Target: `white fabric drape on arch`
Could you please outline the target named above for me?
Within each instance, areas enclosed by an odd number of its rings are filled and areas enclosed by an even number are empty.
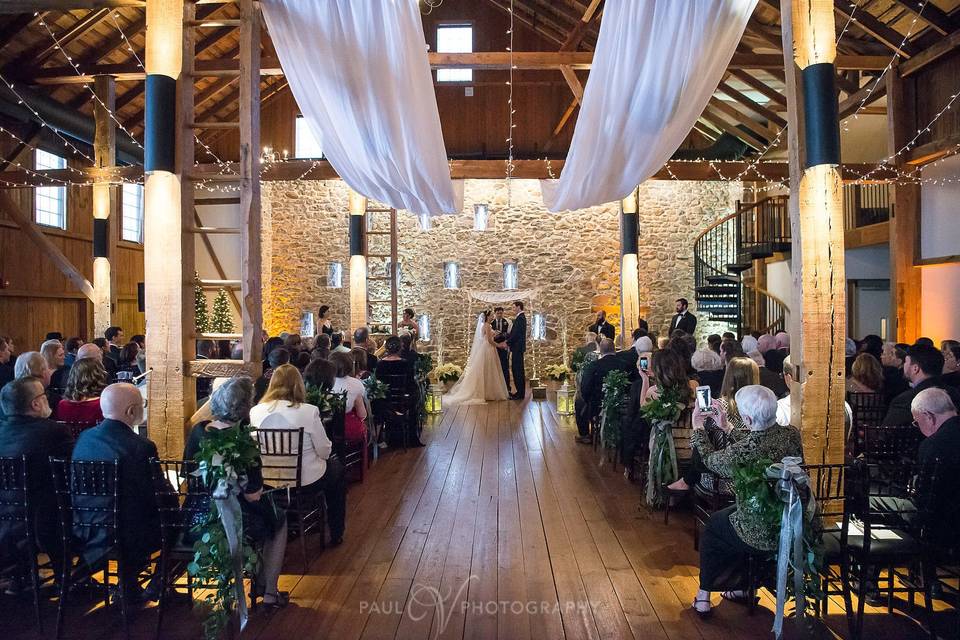
[[[539,297],[540,289],[539,288],[507,291],[490,291],[464,290],[465,295],[470,299],[493,304],[500,304],[520,300],[531,300]]]
[[[310,127],[321,142],[324,154],[344,181],[359,194],[413,213],[432,215],[457,212],[449,171],[418,5],[413,0],[262,0],[262,9],[284,73]]]
[[[714,93],[758,0],[622,0],[605,4],[597,46],[568,155],[559,180],[540,181],[545,204],[550,211],[574,210],[620,200],[660,169],[680,145]]]

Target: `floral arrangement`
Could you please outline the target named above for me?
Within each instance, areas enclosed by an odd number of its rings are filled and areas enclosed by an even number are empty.
[[[578,350],[573,353],[571,358],[570,367],[573,372],[579,372],[582,368],[585,363],[586,357],[586,352]]]
[[[651,400],[641,407],[640,413],[651,425],[650,453],[647,476],[646,500],[651,507],[658,508],[664,506],[668,498],[663,488],[667,484],[674,482],[678,476],[678,471],[675,445],[673,439],[672,430],[683,408],[678,389],[662,388],[657,398]]]
[[[553,365],[547,365],[545,369],[546,379],[559,382],[564,382],[572,375],[573,371],[565,364],[557,364]]]
[[[601,405],[601,417],[603,446],[615,449],[620,443],[622,423],[626,397],[629,391],[630,383],[627,373],[615,370],[610,372],[604,377],[603,386],[603,397]]]
[[[456,382],[462,376],[463,372],[462,368],[455,364],[451,363],[446,363],[435,368],[432,373],[432,376],[442,383],[447,383]]]
[[[375,334],[388,335],[392,334],[390,326],[382,324],[372,324],[370,328],[370,333]]]
[[[341,409],[345,410],[345,394],[336,392],[311,385],[306,385],[306,402],[318,407],[320,414],[322,418],[332,415],[336,410]]]
[[[389,387],[386,383],[380,381],[376,378],[375,374],[371,374],[362,381],[366,390],[367,396],[370,401],[378,400],[386,398]]]
[[[202,584],[214,586],[204,599],[208,612],[203,624],[205,638],[212,640],[220,637],[227,628],[231,617],[238,606],[238,598],[244,598],[242,576],[236,574],[234,561],[220,512],[220,505],[232,500],[239,511],[236,495],[240,490],[240,482],[248,470],[259,464],[259,447],[250,425],[241,425],[235,428],[211,430],[203,440],[195,459],[199,464],[199,473],[207,486],[213,487],[213,496],[207,518],[193,528],[199,537],[194,546],[194,557],[187,567],[188,573]],[[258,563],[257,553],[240,534],[240,554],[244,572],[255,574]]]

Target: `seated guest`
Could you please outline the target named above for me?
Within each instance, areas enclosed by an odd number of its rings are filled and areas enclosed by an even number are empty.
[[[719,354],[710,348],[697,350],[691,357],[691,363],[700,385],[709,386],[714,397],[719,397],[724,375],[723,361]]]
[[[355,375],[356,371],[355,361],[353,355],[348,353],[333,353],[330,359],[336,368],[336,376],[333,387],[333,393],[346,393],[345,437],[350,441],[362,440],[365,432],[365,426],[364,421],[367,417],[366,400],[366,390],[363,384]]]
[[[720,351],[720,345],[722,340],[720,335],[716,334],[710,334],[707,338],[707,347],[719,355]]]
[[[934,347],[918,343],[908,348],[903,367],[904,376],[912,387],[896,396],[891,402],[883,422],[883,426],[904,426],[912,423],[912,415],[910,411],[910,404],[915,396],[922,390],[933,387],[943,388],[947,391],[956,406],[960,406],[960,398],[956,389],[944,385],[941,378],[943,366],[943,354]]]
[[[768,553],[777,549],[779,532],[767,525],[749,503],[741,503],[741,496],[737,496],[737,504],[710,515],[700,539],[700,587],[691,606],[701,616],[709,615],[711,607],[710,593],[723,590],[723,598],[734,601],[748,601],[755,596],[747,590],[745,568],[751,555]],[[732,477],[736,468],[763,460],[779,461],[786,456],[802,456],[802,443],[799,431],[791,426],[784,427],[776,424],[777,400],[772,391],[759,385],[749,385],[736,392],[735,401],[744,425],[749,431],[744,437],[719,451],[715,450],[705,430],[707,412],[694,409],[691,444],[699,453],[706,467],[721,477]],[[722,422],[724,415],[717,414]]]
[[[71,337],[66,342],[64,346],[66,354],[65,355],[65,366],[69,367],[73,365],[77,358],[77,353],[79,349],[84,343],[83,339],[79,337]]]
[[[302,340],[300,334],[289,334],[284,341],[284,347],[293,355],[300,352],[302,349]]]
[[[85,423],[97,423],[103,419],[100,403],[101,394],[108,384],[106,370],[98,360],[88,358],[77,361],[70,370],[63,398],[57,408],[58,419],[66,422]]]
[[[309,352],[304,351],[300,351],[295,354],[295,357],[290,361],[301,373],[305,370],[311,359]]]
[[[214,359],[218,356],[216,344],[211,340],[201,340],[197,342],[196,354],[198,360]],[[210,396],[212,390],[212,378],[201,377],[196,380],[196,392],[198,405],[202,403]]]
[[[11,346],[4,338],[0,337],[0,387],[1,387],[14,379],[14,369],[12,359],[12,351]]]
[[[158,589],[153,580],[146,593],[140,593],[137,577],[147,564],[151,556],[160,546],[160,520],[156,505],[150,460],[159,457],[155,443],[135,433],[134,428],[142,422],[144,409],[140,392],[133,384],[120,383],[109,385],[101,394],[100,405],[105,419],[100,424],[81,433],[73,452],[73,459],[79,461],[108,461],[119,460],[119,545],[124,567],[123,581],[129,597],[133,599],[156,599]],[[105,531],[76,526],[73,534],[83,544],[82,555],[88,566],[96,564],[111,547]],[[103,506],[104,497],[74,497],[74,520],[91,524],[101,521],[104,515],[83,510],[83,506]]]
[[[303,374],[305,384],[310,387],[315,387],[321,390],[328,391],[332,390],[336,375],[336,366],[329,359],[313,359],[306,368]]]
[[[956,542],[956,533],[960,526],[960,503],[955,499],[960,493],[960,474],[956,474],[956,468],[960,463],[960,418],[957,414],[957,408],[948,394],[941,389],[929,388],[918,393],[911,402],[911,412],[915,423],[925,437],[918,448],[918,462],[922,469],[938,461],[953,468],[950,472],[939,474],[942,484],[938,487],[933,512],[937,514],[937,521],[934,525],[934,535],[937,540]]]
[[[953,340],[944,340],[941,344],[941,351],[944,357],[944,365],[942,377],[943,383],[954,388],[960,388],[960,342]]]
[[[604,310],[600,310],[597,315],[595,322],[588,327],[588,332],[597,334],[604,337],[614,340],[615,336],[615,328],[606,319],[606,313]]]
[[[792,413],[791,394],[787,393],[782,398],[778,399],[776,420],[779,425],[784,426],[790,426],[792,423]],[[784,384],[789,388],[797,379],[797,374],[796,367],[793,366],[789,355],[784,360],[782,367]],[[848,431],[852,427],[853,417],[851,406],[845,400],[844,404],[845,412],[845,430]]]
[[[303,428],[301,486],[299,490],[310,494],[323,493],[327,504],[327,518],[332,544],[341,544],[344,531],[346,500],[346,489],[343,466],[337,458],[330,458],[332,446],[321,420],[318,407],[305,403],[306,393],[304,383],[299,371],[291,365],[283,364],[275,369],[266,393],[259,404],[250,409],[250,424],[259,430]],[[290,480],[295,481],[292,470]]]
[[[140,373],[137,364],[137,356],[140,351],[139,345],[135,342],[127,342],[120,350],[119,354],[116,356],[117,370],[118,375],[122,373],[129,375],[131,379]]]
[[[328,359],[330,355],[330,351],[332,342],[329,334],[321,334],[316,336],[314,348],[312,354],[312,359]]]
[[[856,393],[878,393],[882,391],[883,385],[883,374],[880,362],[872,354],[861,352],[855,359],[851,368],[850,376],[846,380],[846,391]]]
[[[916,340],[914,344],[916,345],[928,347],[934,347],[934,343],[932,339],[928,337],[924,337],[922,336]]]
[[[55,415],[57,406],[61,398],[61,394],[58,390],[51,388],[51,379],[53,372],[48,365],[47,360],[38,352],[25,352],[17,357],[14,367],[14,378],[29,377],[35,377],[41,380],[46,390],[46,394],[51,407]]]
[[[786,355],[785,353],[777,349],[776,338],[770,334],[763,334],[758,340],[758,350],[762,355],[764,359],[764,366],[771,371],[778,372],[782,370],[782,362]]]
[[[251,596],[262,598],[265,605],[272,608],[284,607],[289,601],[289,593],[278,591],[278,580],[282,567],[287,541],[286,518],[262,497],[264,488],[261,463],[258,457],[256,464],[247,470],[240,503],[244,536],[253,542],[262,544],[261,564],[251,586]],[[194,460],[203,442],[212,431],[224,429],[234,429],[248,420],[253,397],[253,388],[250,378],[230,378],[214,391],[210,400],[212,419],[195,425],[189,435],[183,456],[185,460]],[[185,537],[189,540],[192,533],[187,531]]]
[[[887,342],[883,344],[880,360],[883,368],[884,383],[883,388],[885,400],[888,404],[896,396],[909,389],[909,384],[903,374],[903,364],[906,357],[906,348],[901,348],[893,342]]]
[[[136,334],[131,337],[130,341],[137,343],[141,350],[141,351],[145,350],[145,335],[141,334]]]
[[[368,360],[368,353],[364,348],[358,347],[353,347],[350,354],[354,361],[356,377],[361,380],[366,379],[371,373],[368,368],[367,362]]]
[[[775,334],[777,349],[784,352],[785,354],[789,355],[790,349],[790,337],[788,333],[784,331],[782,331]]]
[[[403,333],[400,337],[402,348],[402,357],[410,362],[415,364],[418,356],[415,347],[413,334],[409,333]]]
[[[110,345],[105,338],[100,337],[93,340],[92,343],[100,349],[100,357],[103,364],[108,373],[109,380],[115,380],[116,378],[117,366],[114,358],[110,356]]]
[[[65,357],[66,353],[60,340],[47,340],[41,345],[40,352],[46,361],[48,366],[52,372],[50,386],[61,394],[66,384],[66,380],[69,369],[65,364]]]
[[[402,340],[396,336],[389,336],[384,344],[384,355],[379,359],[377,374],[379,380],[388,384],[393,392],[403,394],[409,394],[411,404],[409,408],[410,418],[408,425],[408,439],[415,446],[423,446],[417,433],[418,421],[417,413],[418,391],[413,362],[402,356]]]
[[[370,338],[369,328],[365,327],[360,327],[354,331],[354,348],[361,348],[365,350],[367,355],[366,360],[366,365],[365,369],[370,372],[375,373],[378,361],[376,354],[377,348],[376,342]]]
[[[290,362],[290,353],[284,347],[279,347],[271,350],[267,362],[267,367],[255,383],[255,401],[259,402],[266,392],[272,376],[275,369]]]
[[[27,456],[28,495],[33,512],[35,534],[41,550],[46,552],[56,564],[62,556],[57,505],[49,463],[49,456],[61,458],[69,457],[73,446],[73,439],[67,429],[49,419],[51,412],[41,381],[33,377],[23,377],[7,383],[0,391],[0,402],[5,418],[0,421],[0,456],[7,457]],[[23,532],[19,524],[4,518],[10,515],[0,506],[0,548],[11,548],[23,539]]]
[[[348,353],[350,349],[343,344],[343,335],[340,333],[334,333],[331,337],[331,354],[336,353]]]
[[[265,340],[262,350],[262,359],[265,363],[269,358],[270,353],[275,349],[283,347],[283,340],[279,337],[272,337]]]
[[[112,326],[105,329],[104,336],[108,344],[108,349],[104,355],[109,358],[117,359],[124,344],[126,344],[124,340],[124,334],[123,329],[117,326]]]
[[[592,442],[590,434],[590,421],[599,414],[603,396],[603,380],[608,373],[615,370],[623,370],[623,364],[614,355],[614,344],[611,338],[603,338],[600,343],[599,356],[597,360],[584,365],[575,400],[575,415],[578,431],[577,442],[587,444]]]
[[[83,359],[93,359],[103,364],[103,353],[100,347],[93,343],[88,343],[83,345],[78,349],[77,354],[76,361]]]

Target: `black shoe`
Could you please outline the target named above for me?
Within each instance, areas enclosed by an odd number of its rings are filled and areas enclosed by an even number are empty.
[[[511,394],[509,397],[509,399],[514,400],[520,400],[524,397],[518,394]]]

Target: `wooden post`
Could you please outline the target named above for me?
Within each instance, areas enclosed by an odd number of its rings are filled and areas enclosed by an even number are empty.
[[[100,337],[112,323],[112,314],[116,309],[116,275],[110,264],[116,255],[118,223],[117,214],[117,187],[107,182],[100,182],[93,186],[92,200],[94,223],[94,233],[93,284],[95,293],[94,308],[94,333]],[[115,110],[115,79],[109,76],[96,76],[94,86],[95,93],[98,99],[94,101],[95,136],[94,143],[94,161],[98,168],[112,167],[116,165],[116,125],[111,115]]]
[[[183,70],[192,63],[194,41],[192,29],[184,34],[183,21],[194,17],[195,5],[191,1],[184,7],[184,0],[152,0],[147,3],[146,61],[144,246],[147,364],[149,369],[148,400],[148,426],[150,438],[156,443],[161,457],[182,456],[186,422],[195,409],[195,380],[184,375],[185,362],[194,358],[194,308],[191,282],[194,274],[193,235],[182,231],[193,223],[193,187],[184,183],[185,173],[193,167],[193,138],[187,127],[193,115],[193,78]]]
[[[793,418],[803,435],[805,460],[809,463],[840,462],[844,459],[844,399],[845,395],[844,354],[846,331],[846,304],[844,256],[844,228],[840,163],[837,91],[834,84],[836,55],[833,4],[832,0],[784,0],[782,11],[790,136],[791,188],[791,226],[800,232],[793,239],[794,277],[793,325],[801,331],[792,337],[791,360],[798,367],[799,387],[792,390],[792,407],[800,410],[799,421]]]
[[[891,215],[889,226],[891,305],[891,318],[894,324],[889,333],[899,342],[913,343],[920,335],[921,269],[915,265],[919,255],[920,197],[920,184],[895,184],[893,188]],[[902,149],[912,137],[916,126],[914,80],[901,78],[899,65],[895,64],[887,73],[888,152],[893,155]],[[893,164],[899,168],[905,163],[899,155],[894,155]]]
[[[636,329],[640,313],[639,292],[638,247],[638,187],[621,201],[620,229],[621,233],[621,311],[620,324],[622,347],[626,348],[630,346],[632,331]]]
[[[368,314],[366,241],[365,234],[367,198],[351,190],[349,194],[349,227],[350,265],[350,329],[354,330],[367,324]],[[395,266],[391,266],[391,272],[395,272]]]

